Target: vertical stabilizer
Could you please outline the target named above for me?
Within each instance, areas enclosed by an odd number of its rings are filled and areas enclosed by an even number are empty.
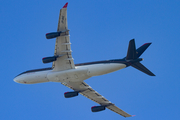
[[[129,41],[128,52],[127,53],[126,60],[132,60],[137,59],[136,48],[135,44],[135,40],[133,39]]]

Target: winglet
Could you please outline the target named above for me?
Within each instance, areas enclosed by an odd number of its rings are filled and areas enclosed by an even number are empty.
[[[63,8],[67,8],[68,4],[68,1],[63,7]]]
[[[135,117],[137,115],[132,115],[132,117]]]

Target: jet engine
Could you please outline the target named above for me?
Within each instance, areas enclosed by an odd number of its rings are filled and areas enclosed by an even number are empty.
[[[93,112],[97,112],[105,110],[105,106],[94,106],[92,107],[91,108],[92,113]]]
[[[47,39],[50,39],[55,38],[61,35],[59,34],[62,32],[50,32],[52,33],[47,33],[46,36]]]
[[[48,33],[46,34],[46,38],[49,39],[55,38],[61,36],[68,35],[69,34],[68,31],[70,30],[66,30],[62,31],[54,32]]]
[[[54,56],[50,57],[45,57],[42,59],[43,63],[49,63],[55,61],[56,61],[58,56]]]
[[[78,96],[78,93],[80,92],[75,91],[73,92],[65,92],[64,95],[65,98],[69,98],[73,97]]]

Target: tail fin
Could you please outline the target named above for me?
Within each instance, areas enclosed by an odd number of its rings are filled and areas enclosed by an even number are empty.
[[[128,64],[135,68],[151,76],[155,76],[154,74],[143,65],[140,63],[141,58],[140,60],[139,58],[145,50],[149,47],[151,43],[147,43],[143,45],[136,50],[135,41],[134,39],[133,39],[129,41],[128,51],[127,52],[127,56],[125,58],[128,62],[129,63],[131,64]]]
[[[132,60],[137,59],[137,55],[136,51],[135,40],[133,39],[129,41],[128,52],[127,53],[126,60]]]

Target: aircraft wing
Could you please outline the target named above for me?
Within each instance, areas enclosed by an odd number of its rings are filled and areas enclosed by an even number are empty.
[[[86,97],[99,104],[103,106],[107,106],[105,107],[125,117],[131,117],[131,115],[122,110],[109,101],[97,92],[90,87],[89,85],[84,82],[72,82],[68,83],[64,82],[62,83],[60,83],[66,86],[75,91],[79,91],[80,94]]]
[[[62,32],[61,36],[57,37],[56,40],[55,47],[54,56],[60,56],[62,57],[58,57],[56,61],[54,61],[52,66],[54,71],[59,71],[71,69],[74,69],[75,67],[71,52],[72,52],[71,49],[71,45],[69,36],[69,32],[67,22],[67,7],[68,3],[66,3],[62,9],[61,8],[59,18],[57,31],[67,31],[63,33]]]

